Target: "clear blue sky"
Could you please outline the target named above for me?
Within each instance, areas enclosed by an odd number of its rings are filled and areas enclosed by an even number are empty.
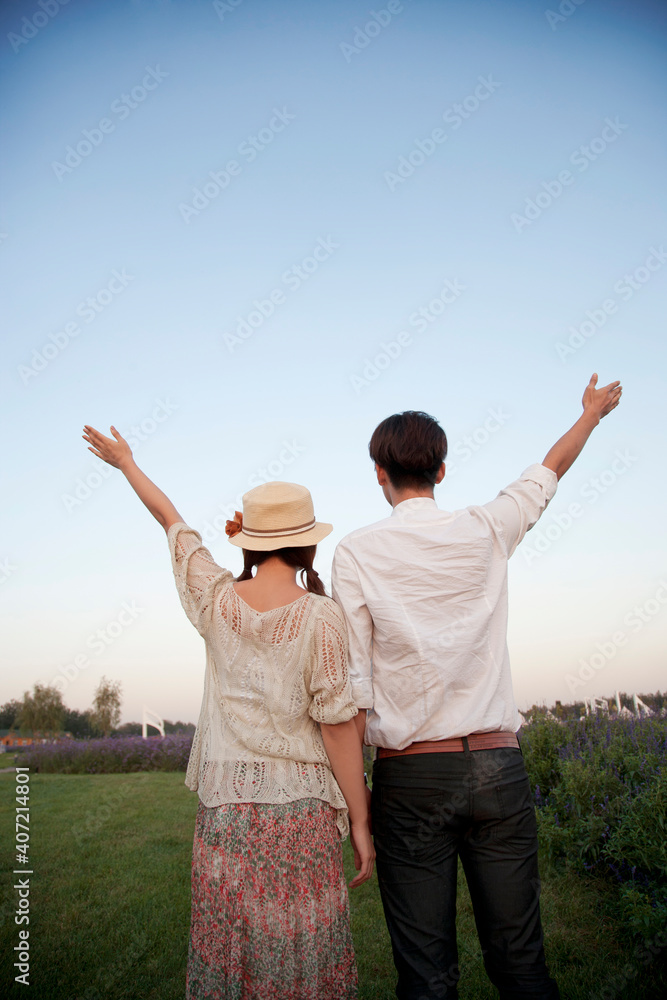
[[[353,1],[279,3],[274,0],[96,2],[39,5],[20,0],[0,8],[3,156],[0,225],[4,299],[3,406],[4,509],[0,564],[4,630],[1,702],[66,673],[65,704],[85,710],[102,675],[123,682],[123,720],[140,718],[143,704],[166,718],[196,720],[202,693],[205,651],[177,602],[164,535],[117,472],[102,478],[80,435],[84,422],[135,436],[137,460],[193,526],[205,531],[216,559],[239,571],[239,555],[215,524],[261,476],[305,483],[314,495],[318,516],[336,526],[317,557],[327,579],[334,545],[346,532],[390,512],[373,477],[366,444],[375,425],[390,412],[421,408],[439,418],[450,440],[449,474],[435,496],[443,509],[485,502],[545,452],[576,419],[589,375],[624,381],[623,403],[603,423],[510,564],[510,646],[517,704],[664,688],[667,598],[664,520],[664,323],[667,268],[664,4],[585,1],[565,15],[541,3],[415,0],[367,5]]]

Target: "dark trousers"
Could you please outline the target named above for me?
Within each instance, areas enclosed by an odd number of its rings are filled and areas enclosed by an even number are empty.
[[[536,822],[528,778],[520,749],[499,749],[400,756],[376,761],[373,769],[372,814],[379,884],[398,975],[397,997],[404,1000],[456,1000],[459,975],[455,924],[458,857],[462,861],[471,897],[487,975],[500,991],[501,1000],[557,1000],[559,993],[546,968],[539,905]]]

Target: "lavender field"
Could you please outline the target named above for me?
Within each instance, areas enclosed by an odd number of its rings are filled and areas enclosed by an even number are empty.
[[[667,720],[663,717],[632,719],[596,714],[579,721],[542,720],[523,729],[522,746],[536,801],[540,842],[551,858],[583,877],[603,879],[616,889],[618,913],[632,935],[655,943],[664,963],[667,935]]]
[[[615,896],[617,911],[631,935],[650,944],[658,961],[664,960],[667,939],[667,719],[659,716],[635,719],[596,714],[581,720],[538,719],[522,729],[522,747],[535,798],[541,845],[551,861],[582,878],[600,880]],[[84,740],[67,740],[41,745],[21,754],[21,763],[29,766],[32,772],[68,774],[110,774],[153,771],[185,771],[192,741],[190,733],[143,739],[137,736]]]
[[[186,771],[192,740],[191,734],[173,734],[162,737],[118,736],[86,740],[66,739],[38,745],[21,754],[20,763],[29,767],[32,772],[68,774],[104,774],[152,771]]]

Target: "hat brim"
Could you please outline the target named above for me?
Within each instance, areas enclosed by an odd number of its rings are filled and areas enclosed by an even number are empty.
[[[316,522],[315,526],[307,531],[291,535],[269,536],[260,537],[246,534],[243,530],[228,539],[232,544],[241,548],[253,551],[268,551],[291,547],[302,547],[316,544],[332,532],[333,525],[321,522]]]

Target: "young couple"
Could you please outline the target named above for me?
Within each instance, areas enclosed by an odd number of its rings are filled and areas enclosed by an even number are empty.
[[[375,429],[368,449],[392,516],[346,536],[335,551],[332,601],[312,565],[316,546],[333,528],[316,520],[309,490],[289,483],[266,483],[243,496],[243,512],[226,526],[230,542],[243,550],[244,569],[239,577],[220,567],[168,499],[135,465],[129,446],[112,426],[113,439],[86,425],[83,435],[95,455],[122,471],[141,500],[167,532],[178,593],[187,616],[206,642],[207,662],[202,706],[185,781],[199,796],[192,864],[192,908],[187,980],[188,1000],[345,1000],[358,994],[340,839],[350,830],[357,872],[351,887],[370,879],[375,861],[398,977],[399,1000],[456,998],[458,975],[455,924],[457,865],[461,857],[470,891],[486,969],[503,1000],[540,1000],[560,996],[545,964],[539,908],[536,825],[529,784],[516,735],[520,720],[513,699],[507,645],[507,560],[544,509],[600,419],[617,406],[622,392],[618,381],[599,389],[594,374],[583,395],[583,414],[538,465],[532,465],[491,502],[450,513],[436,507],[432,489],[445,477],[446,436],[436,421],[424,413],[408,412],[389,417]],[[362,742],[377,748],[371,796],[363,781]],[[369,832],[369,805],[375,845]]]

